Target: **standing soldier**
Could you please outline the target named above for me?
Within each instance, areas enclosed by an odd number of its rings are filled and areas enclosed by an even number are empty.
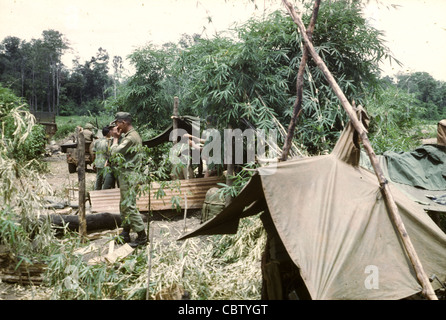
[[[108,139],[110,135],[110,130],[108,126],[107,126],[102,129],[102,133],[103,137],[94,141],[92,150],[94,155],[93,167],[96,168],[97,173],[96,176],[95,190],[99,190],[103,189],[103,187],[105,180],[106,169],[105,169],[109,156],[109,148]]]
[[[91,123],[87,123],[84,128],[83,132],[85,139],[85,143],[89,143],[94,142],[92,141],[98,137],[93,133],[94,127]]]
[[[117,168],[117,173],[120,190],[120,212],[123,230],[119,238],[127,243],[131,241],[130,232],[133,229],[138,235],[134,242],[130,243],[133,248],[147,243],[147,236],[145,230],[145,226],[140,214],[136,206],[136,200],[138,184],[137,174],[135,170],[138,166],[141,159],[140,149],[142,148],[142,140],[140,136],[133,127],[132,122],[132,118],[130,114],[126,112],[117,112],[115,119],[117,130],[112,130],[113,138],[113,143],[110,149],[110,153],[113,158],[120,157],[125,161],[121,164]]]
[[[114,131],[118,130],[115,124],[111,124],[108,126],[109,130],[109,134],[107,138],[107,144],[108,152],[109,156],[106,162],[105,167],[104,174],[105,174],[103,183],[102,188],[102,190],[115,188],[116,184],[116,179],[117,181],[115,170],[113,166],[112,160],[110,157],[110,148],[113,143],[113,131]],[[118,140],[118,144],[119,142],[121,140]]]

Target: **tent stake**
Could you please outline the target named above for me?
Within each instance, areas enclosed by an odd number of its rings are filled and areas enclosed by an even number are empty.
[[[292,5],[286,0],[282,1],[293,20],[297,25],[306,46],[314,61],[324,74],[331,87],[341,102],[344,109],[348,115],[355,129],[359,134],[365,149],[370,159],[376,174],[390,212],[391,217],[406,249],[410,260],[415,270],[418,280],[422,287],[422,292],[429,300],[438,300],[438,299],[426,274],[410,239],[400,215],[397,207],[389,188],[388,182],[383,173],[367,135],[367,131],[363,125],[358,119],[352,107],[334,78],[323,61],[319,56],[315,50],[305,31],[306,29],[302,21]]]

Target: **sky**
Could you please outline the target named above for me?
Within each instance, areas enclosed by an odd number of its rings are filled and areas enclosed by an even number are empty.
[[[162,44],[170,41],[177,42],[181,35],[197,33],[210,37],[217,32],[226,30],[236,23],[242,23],[253,16],[259,16],[276,8],[285,9],[280,0],[232,0],[50,0],[0,0],[0,41],[9,36],[15,36],[28,41],[39,38],[44,30],[53,29],[63,33],[70,44],[72,51],[64,56],[63,61],[70,68],[72,58],[77,56],[82,64],[97,53],[99,47],[106,49],[111,57],[118,55],[124,58],[134,50],[149,43]],[[381,65],[386,74],[392,75],[398,72],[411,72],[422,71],[427,72],[438,80],[446,81],[446,0],[369,0],[365,14],[376,29],[384,31],[387,45],[395,57],[404,64],[401,68],[396,65]],[[209,24],[209,16],[213,20]]]

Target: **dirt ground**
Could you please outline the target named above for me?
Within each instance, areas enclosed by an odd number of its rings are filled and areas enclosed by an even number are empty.
[[[69,173],[65,154],[59,151],[57,145],[51,146],[55,151],[52,155],[48,155],[45,159],[49,167],[49,172],[45,176],[47,180],[54,190],[54,196],[48,198],[51,204],[54,204],[57,208],[56,212],[67,214],[77,214],[76,204],[78,204],[78,173]],[[168,226],[172,241],[176,241],[181,234],[195,229],[200,223],[200,211],[188,211],[184,220],[184,212],[158,212],[153,215],[151,219],[150,230],[154,235],[162,228]],[[51,289],[40,286],[22,286],[15,284],[5,283],[0,281],[0,300],[48,300],[51,294]],[[89,165],[86,169],[86,188],[87,192],[94,189],[96,174]],[[86,205],[86,214],[95,214],[90,211],[90,206],[87,200]],[[50,209],[47,213],[54,213],[54,209]],[[133,238],[137,234],[132,234]],[[63,143],[62,140],[59,144]]]

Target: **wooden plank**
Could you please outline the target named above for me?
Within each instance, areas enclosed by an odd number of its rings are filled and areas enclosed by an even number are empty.
[[[160,183],[153,183],[151,193],[150,202],[151,210],[159,211],[166,210],[172,210],[172,199],[177,196],[181,207],[183,210],[185,206],[185,195],[187,195],[187,209],[201,209],[205,198],[206,192],[213,187],[218,187],[217,183],[225,181],[219,177],[208,177],[206,178],[199,178],[184,180],[179,180],[168,182],[160,189]],[[91,212],[100,212],[119,213],[120,191],[118,188],[103,190],[95,190],[89,192],[91,204]],[[145,212],[149,211],[149,198],[148,191],[137,198],[137,206],[140,212]]]

